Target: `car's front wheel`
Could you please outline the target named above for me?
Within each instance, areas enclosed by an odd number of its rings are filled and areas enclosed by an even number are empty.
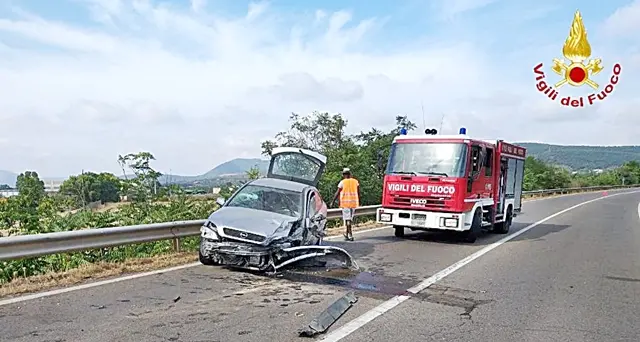
[[[218,263],[211,258],[206,256],[202,254],[202,248],[200,248],[199,251],[199,260],[201,264],[208,266],[215,266],[220,264]]]

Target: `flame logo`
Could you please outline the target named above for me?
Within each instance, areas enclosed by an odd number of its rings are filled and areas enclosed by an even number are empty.
[[[554,59],[552,70],[558,74],[564,76],[564,79],[555,84],[556,89],[567,83],[573,86],[579,86],[586,84],[595,89],[599,87],[597,83],[589,79],[590,74],[592,76],[600,72],[603,68],[601,64],[601,59],[593,59],[586,64],[582,63],[591,56],[591,46],[588,41],[587,34],[580,12],[576,11],[570,30],[569,35],[564,44],[562,51],[565,58],[572,62],[568,65],[558,59]]]
[[[580,63],[591,56],[591,47],[587,38],[587,34],[580,12],[576,11],[571,27],[568,38],[567,38],[563,47],[563,54],[566,58],[575,63]]]

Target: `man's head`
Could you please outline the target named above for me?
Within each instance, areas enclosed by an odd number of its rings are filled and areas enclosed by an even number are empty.
[[[342,172],[343,178],[351,178],[351,172],[349,168],[344,168]]]

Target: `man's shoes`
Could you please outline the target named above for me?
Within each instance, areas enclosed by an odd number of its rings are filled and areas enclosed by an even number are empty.
[[[343,233],[343,238],[344,236],[345,241],[354,241],[354,239],[352,234],[350,235],[349,235],[345,233]]]

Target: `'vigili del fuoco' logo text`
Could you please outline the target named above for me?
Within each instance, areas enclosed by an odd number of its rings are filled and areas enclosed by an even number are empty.
[[[533,70],[536,77],[538,91],[544,94],[553,101],[559,101],[563,106],[584,107],[605,99],[611,94],[618,83],[621,70],[621,64],[613,64],[612,74],[603,90],[591,77],[600,73],[604,69],[601,58],[587,60],[591,55],[591,47],[587,39],[587,33],[580,12],[576,11],[570,30],[569,36],[565,42],[562,51],[568,62],[555,58],[551,69],[563,78],[553,85],[547,83],[545,74],[543,70],[543,62],[536,65]],[[587,85],[595,91],[585,97],[581,96],[572,98],[571,96],[561,97],[558,90],[566,84],[576,87]]]

